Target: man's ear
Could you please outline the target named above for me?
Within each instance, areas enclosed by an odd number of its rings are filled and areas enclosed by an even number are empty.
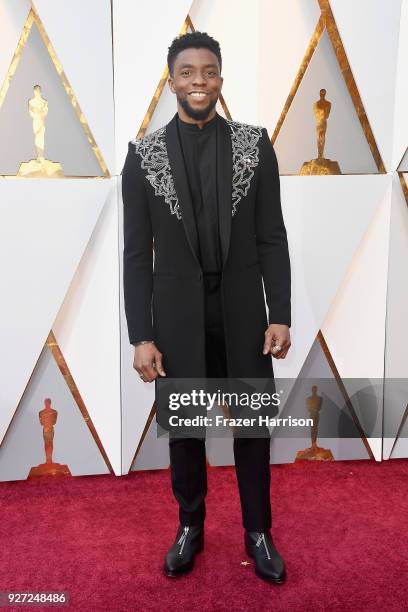
[[[169,76],[168,79],[168,84],[170,89],[172,93],[175,93],[174,82],[174,81],[173,77]]]

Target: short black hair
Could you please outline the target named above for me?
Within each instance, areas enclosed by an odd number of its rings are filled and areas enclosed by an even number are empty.
[[[219,43],[205,32],[196,31],[194,32],[185,34],[175,38],[168,49],[167,63],[170,75],[173,74],[174,63],[177,56],[183,50],[190,48],[206,48],[215,54],[219,62],[220,70],[221,72],[222,64],[221,52]]]

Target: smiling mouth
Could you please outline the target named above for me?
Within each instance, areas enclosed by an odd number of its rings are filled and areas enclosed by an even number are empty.
[[[193,98],[198,100],[206,98],[208,95],[207,93],[203,92],[198,92],[194,91],[188,94],[188,95]]]

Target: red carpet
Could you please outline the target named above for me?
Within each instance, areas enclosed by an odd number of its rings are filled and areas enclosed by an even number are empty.
[[[263,582],[254,575],[252,565],[243,568],[239,563],[246,558],[243,548],[240,510],[233,468],[209,468],[209,492],[207,500],[206,547],[197,558],[193,574],[177,579],[168,579],[161,575],[162,558],[173,540],[177,524],[177,509],[170,490],[170,476],[168,471],[137,472],[122,478],[111,476],[81,477],[57,481],[0,483],[1,531],[0,590],[69,590],[71,599],[70,610],[99,611],[259,610],[288,611],[404,611],[408,609],[408,460],[393,460],[388,462],[350,461],[321,464],[272,466],[273,537],[286,562],[288,577],[287,583],[279,586]],[[50,610],[54,608],[35,606],[36,610]]]

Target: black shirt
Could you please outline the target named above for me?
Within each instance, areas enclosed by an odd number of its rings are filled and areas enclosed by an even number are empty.
[[[200,129],[196,124],[184,122],[178,117],[178,128],[195,216],[198,234],[200,254],[200,262],[204,273],[220,273],[222,267],[218,217],[217,168],[217,128],[218,114],[206,124]]]

